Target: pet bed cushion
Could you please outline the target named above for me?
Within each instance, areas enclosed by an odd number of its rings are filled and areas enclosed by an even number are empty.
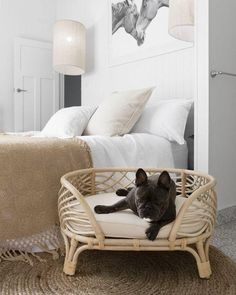
[[[95,217],[103,232],[106,237],[125,238],[146,239],[145,231],[149,227],[149,223],[136,215],[130,210],[126,210],[108,214],[96,214],[94,211],[94,207],[97,205],[111,205],[123,198],[118,196],[114,193],[105,193],[103,194],[99,194],[86,197],[86,201],[94,213]],[[184,233],[193,233],[198,231],[203,227],[204,223],[200,221],[193,226],[185,227],[180,231],[184,237]],[[174,222],[173,222],[161,228],[157,238],[166,238],[168,237]],[[177,215],[184,202],[188,199],[184,197],[178,196],[176,198],[176,209]],[[71,227],[80,232],[79,224],[75,222],[71,221],[69,223]],[[80,211],[80,205],[76,205],[73,209]],[[194,201],[195,204],[199,201]],[[196,216],[198,221],[197,214]]]
[[[102,102],[90,120],[86,129],[84,135],[103,135],[110,136],[123,135],[129,133],[132,128],[139,118],[143,110],[146,103],[151,95],[154,88],[145,88],[147,89],[136,90],[117,92],[112,93],[111,97]]]

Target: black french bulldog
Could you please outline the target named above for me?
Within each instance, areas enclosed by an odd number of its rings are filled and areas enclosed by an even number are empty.
[[[120,189],[116,191],[116,195],[127,197],[110,206],[99,205],[94,208],[94,211],[99,214],[104,214],[111,213],[127,209],[130,209],[141,218],[146,220],[150,223],[150,227],[146,231],[146,235],[149,240],[155,240],[161,227],[175,220],[176,216],[176,208],[175,204],[176,194],[176,186],[174,182],[167,171],[163,171],[160,175],[154,175],[148,178],[145,171],[141,168],[136,171],[135,187],[126,189]]]

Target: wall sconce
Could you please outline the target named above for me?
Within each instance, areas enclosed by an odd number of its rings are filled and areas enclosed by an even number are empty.
[[[169,7],[169,34],[173,37],[180,40],[189,42],[193,42],[194,40],[194,0],[170,0]]]
[[[78,75],[82,75],[85,71],[85,62],[86,40],[86,30],[83,24],[76,21],[68,20],[60,20],[55,23],[54,27],[53,48],[53,64],[55,71],[61,73],[65,75],[71,75],[75,76]]]

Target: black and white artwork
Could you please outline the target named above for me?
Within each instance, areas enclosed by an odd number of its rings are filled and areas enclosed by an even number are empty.
[[[112,34],[116,33],[118,29],[123,28],[127,34],[129,34],[137,41],[137,45],[141,46],[145,41],[146,30],[152,21],[157,15],[158,10],[164,7],[169,7],[169,0],[142,0],[140,9],[139,10],[135,0],[125,0],[117,3],[112,3]]]
[[[110,53],[111,63],[118,64],[128,62],[136,59],[140,59],[165,53],[166,52],[180,49],[184,47],[190,47],[189,43],[182,42],[171,37],[168,33],[168,22],[169,0],[110,0],[111,22],[111,32]]]

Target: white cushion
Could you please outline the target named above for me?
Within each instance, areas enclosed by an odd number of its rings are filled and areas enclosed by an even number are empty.
[[[113,213],[107,214],[96,214],[94,211],[94,207],[97,205],[111,205],[118,201],[119,201],[123,198],[118,196],[114,193],[104,193],[106,194],[91,195],[93,196],[86,197],[86,201],[94,213],[97,221],[106,237],[123,238],[127,238],[146,239],[145,231],[149,227],[149,223],[136,215],[130,210],[125,210]],[[181,228],[181,237],[185,233],[194,233],[200,230],[204,226],[204,222],[200,221],[193,226]],[[174,222],[171,222],[159,230],[158,238],[166,238],[168,237]],[[184,203],[187,199],[178,195],[176,198],[176,210],[177,214]],[[78,231],[82,230],[77,222],[69,222],[71,227]],[[75,205],[75,210],[81,211],[81,205]],[[197,220],[199,220],[198,216],[196,211],[196,216]]]
[[[136,133],[148,133],[160,136],[172,141],[176,142],[180,144],[185,144],[184,135],[188,115],[193,101],[189,100],[175,99],[173,100],[160,100],[154,104],[146,106],[140,118],[133,128],[131,132]]]
[[[82,106],[77,107],[73,107],[65,108],[61,109],[54,114],[49,120],[39,135],[41,137],[58,137],[67,138],[77,136],[81,136],[88,123],[88,122],[95,110],[95,108]]]
[[[146,103],[151,95],[154,88],[149,88],[145,89],[120,92],[115,92],[108,98],[101,103],[96,111],[90,120],[84,134],[87,135],[103,135],[110,136],[123,135],[128,133],[132,128],[139,118],[143,110]]]

